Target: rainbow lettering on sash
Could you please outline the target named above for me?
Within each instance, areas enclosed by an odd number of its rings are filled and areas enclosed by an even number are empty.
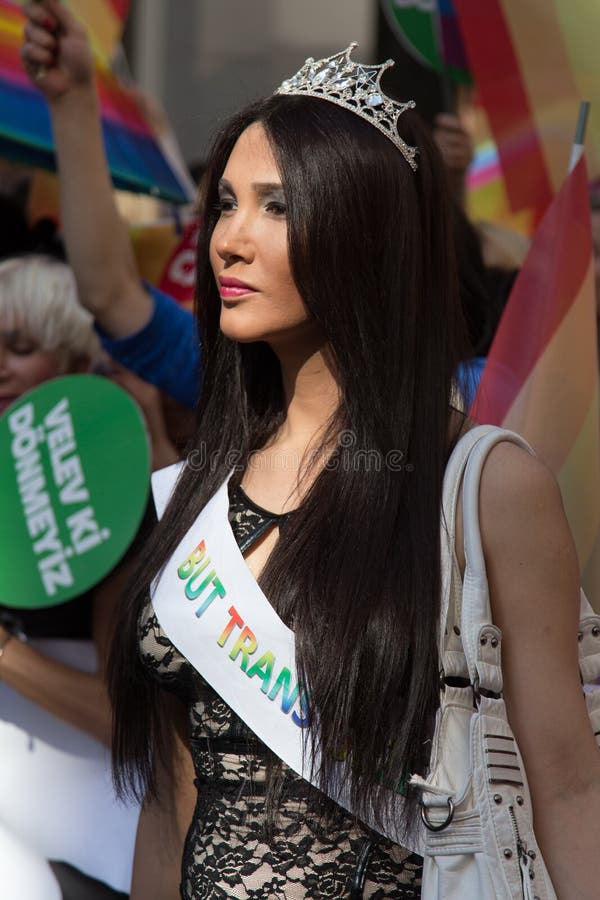
[[[239,661],[239,666],[248,678],[257,678],[261,694],[272,703],[281,695],[279,710],[285,715],[291,714],[292,721],[300,728],[308,727],[309,721],[306,694],[297,680],[292,685],[293,677],[290,668],[286,666],[278,666],[275,655],[271,650],[261,648],[259,656],[259,640],[251,628],[246,624],[234,605],[230,605],[227,611],[229,619],[215,639],[220,648],[229,650],[228,658],[233,662]],[[227,595],[227,591],[211,562],[206,549],[206,543],[203,539],[182,562],[177,569],[178,578],[184,583],[184,596],[190,601],[200,601],[195,613],[198,618],[202,617],[217,598],[223,600]],[[256,655],[256,661],[249,659]]]

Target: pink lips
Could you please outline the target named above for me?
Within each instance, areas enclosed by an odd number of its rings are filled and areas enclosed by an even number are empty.
[[[235,278],[224,276],[219,276],[220,294],[221,298],[226,299],[235,299],[256,292],[253,287]]]

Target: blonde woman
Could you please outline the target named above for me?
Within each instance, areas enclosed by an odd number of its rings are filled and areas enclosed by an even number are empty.
[[[15,860],[10,846],[17,841],[38,858],[63,861],[119,889],[128,889],[137,809],[117,806],[112,792],[106,750],[111,734],[110,707],[103,679],[112,616],[122,575],[118,571],[99,586],[84,595],[50,609],[26,610],[0,606],[0,817],[7,840],[0,838],[0,869],[3,856]],[[88,371],[98,358],[100,347],[92,326],[92,317],[78,303],[74,277],[68,265],[49,256],[37,255],[10,259],[0,263],[0,413],[37,385],[60,375]],[[40,884],[38,895],[11,881],[2,888],[7,900],[44,900],[46,890]],[[69,881],[75,881],[78,899],[88,897],[89,881],[85,876],[55,865],[55,874],[62,886],[66,871]],[[2,521],[2,529],[10,529],[10,522]],[[73,896],[63,887],[62,897]]]

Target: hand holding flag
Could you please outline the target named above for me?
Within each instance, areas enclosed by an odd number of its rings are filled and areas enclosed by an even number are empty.
[[[38,88],[42,89],[48,102],[60,102],[70,92],[74,93],[89,80],[89,41],[84,27],[56,0],[27,3],[24,8],[8,0],[0,0],[0,155],[39,168],[55,171],[54,144],[47,106]],[[192,198],[164,154],[152,129],[141,114],[136,102],[120,86],[107,65],[108,34],[91,40],[95,79],[101,108],[104,145],[114,185],[132,191],[147,193],[170,202],[187,203]],[[74,7],[91,21],[103,20],[103,14],[110,8],[113,19],[120,13],[112,0],[83,0]],[[25,22],[29,22],[23,55],[30,78],[25,77],[19,55]],[[60,26],[59,31],[51,30],[55,22]]]
[[[25,9],[28,19],[24,29],[25,41],[21,49],[21,57],[26,70],[49,101],[57,99],[78,84],[91,85],[94,79],[94,60],[87,33],[70,11],[56,0],[38,0],[26,4]]]

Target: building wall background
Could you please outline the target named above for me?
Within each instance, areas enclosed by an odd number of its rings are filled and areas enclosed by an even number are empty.
[[[308,55],[318,58],[335,52],[356,39],[360,44],[359,57],[373,61],[377,15],[377,0],[133,0],[128,37],[130,63],[135,80],[159,99],[165,108],[177,135],[186,161],[192,162],[203,158],[211,136],[222,120],[246,103],[268,94],[288,75],[297,70]]]

